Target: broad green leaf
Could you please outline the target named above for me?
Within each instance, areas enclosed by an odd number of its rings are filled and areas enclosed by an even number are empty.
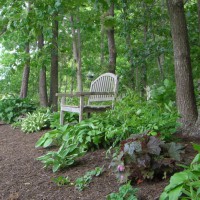
[[[175,188],[169,191],[169,200],[178,200],[180,196],[182,193],[181,191],[183,187],[183,185],[179,185],[181,186],[178,186]]]
[[[54,139],[50,138],[46,140],[43,145],[44,148],[48,147],[51,143],[52,145],[53,140]]]

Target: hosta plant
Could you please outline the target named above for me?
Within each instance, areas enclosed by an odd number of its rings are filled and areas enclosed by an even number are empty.
[[[10,123],[12,123],[18,121],[18,118],[24,115],[29,112],[33,112],[36,108],[35,104],[27,99],[23,99],[16,97],[8,97],[10,98],[5,98],[1,100],[0,101],[0,120]]]
[[[110,165],[116,174],[121,183],[125,182],[129,179],[137,181],[141,181],[145,179],[152,179],[155,177],[166,177],[167,174],[171,174],[173,171],[177,169],[176,164],[177,162],[181,161],[181,153],[183,153],[184,147],[180,144],[172,142],[170,143],[166,143],[158,138],[158,137],[145,134],[141,134],[137,135],[132,135],[129,139],[125,140],[120,143],[120,150],[118,154],[114,157]]]
[[[51,151],[49,152],[45,155],[37,158],[37,160],[40,160],[44,165],[44,167],[52,167],[53,172],[55,172],[59,170],[60,169],[73,165],[78,157],[83,156],[85,153],[85,151],[76,144],[68,145],[67,143],[63,143],[62,145],[57,152],[55,151]]]
[[[194,149],[198,151],[198,153],[188,167],[185,167],[185,170],[181,172],[176,173],[170,178],[170,182],[168,186],[165,187],[164,192],[160,195],[160,200],[172,200],[170,199],[177,200],[184,200],[188,199],[195,200],[199,200],[200,198],[200,145],[195,144],[193,145]]]
[[[36,147],[41,147],[45,148],[53,145],[58,146],[60,146],[62,144],[63,140],[62,138],[68,127],[68,125],[64,125],[66,126],[61,126],[56,129],[52,130],[51,130],[47,132],[36,142],[35,147],[38,148]]]
[[[50,111],[45,112],[47,113],[43,113],[41,112],[37,111],[33,113],[29,113],[25,116],[27,117],[23,119],[21,125],[21,129],[23,132],[30,133],[38,131],[49,126],[49,119],[51,114]]]

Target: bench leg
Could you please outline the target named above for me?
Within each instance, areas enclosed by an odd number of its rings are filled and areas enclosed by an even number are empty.
[[[87,115],[88,119],[89,118],[91,117],[91,113],[88,112]]]
[[[60,125],[64,125],[64,113],[61,109],[60,114]]]

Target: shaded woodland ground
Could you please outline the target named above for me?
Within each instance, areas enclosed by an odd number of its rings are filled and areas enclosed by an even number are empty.
[[[43,149],[35,149],[35,143],[44,132],[41,132],[27,135],[16,129],[12,129],[11,125],[5,125],[1,124],[0,127],[0,200],[52,200],[56,199],[61,200],[77,200],[75,199],[88,200],[92,199],[101,200],[106,199],[106,197],[109,193],[118,191],[119,185],[114,176],[108,167],[110,160],[105,158],[105,150],[99,150],[89,153],[78,161],[77,165],[54,174],[51,170],[44,169],[42,163],[36,160],[36,158],[44,154],[47,150]],[[74,186],[58,186],[51,180],[53,177],[64,176],[69,176],[73,182],[78,177],[82,177],[86,171],[93,170],[96,166],[100,167],[104,165],[105,167],[105,172],[99,177],[95,177],[89,187],[81,192],[77,191]],[[163,189],[167,184],[168,180],[161,181],[150,182],[145,182],[137,186],[139,189],[139,199],[155,200],[159,198],[159,196]],[[194,153],[188,140],[186,140],[187,146],[185,156],[189,159],[193,158]]]

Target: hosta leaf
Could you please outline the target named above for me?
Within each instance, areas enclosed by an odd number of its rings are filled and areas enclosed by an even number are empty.
[[[54,139],[50,138],[46,140],[43,145],[44,148],[48,147],[53,141],[53,140]]]
[[[183,187],[183,185],[179,185],[181,186],[178,186],[170,191],[169,194],[169,200],[178,200],[180,196],[182,193],[181,191]]]
[[[188,182],[188,172],[186,171],[182,171],[184,172],[180,172],[173,175],[170,180],[170,183],[167,187],[166,185],[165,191],[169,191],[174,188],[185,183],[187,180]]]
[[[52,170],[53,170],[53,172],[59,171],[58,170],[60,167],[62,165],[58,162],[54,162]]]

